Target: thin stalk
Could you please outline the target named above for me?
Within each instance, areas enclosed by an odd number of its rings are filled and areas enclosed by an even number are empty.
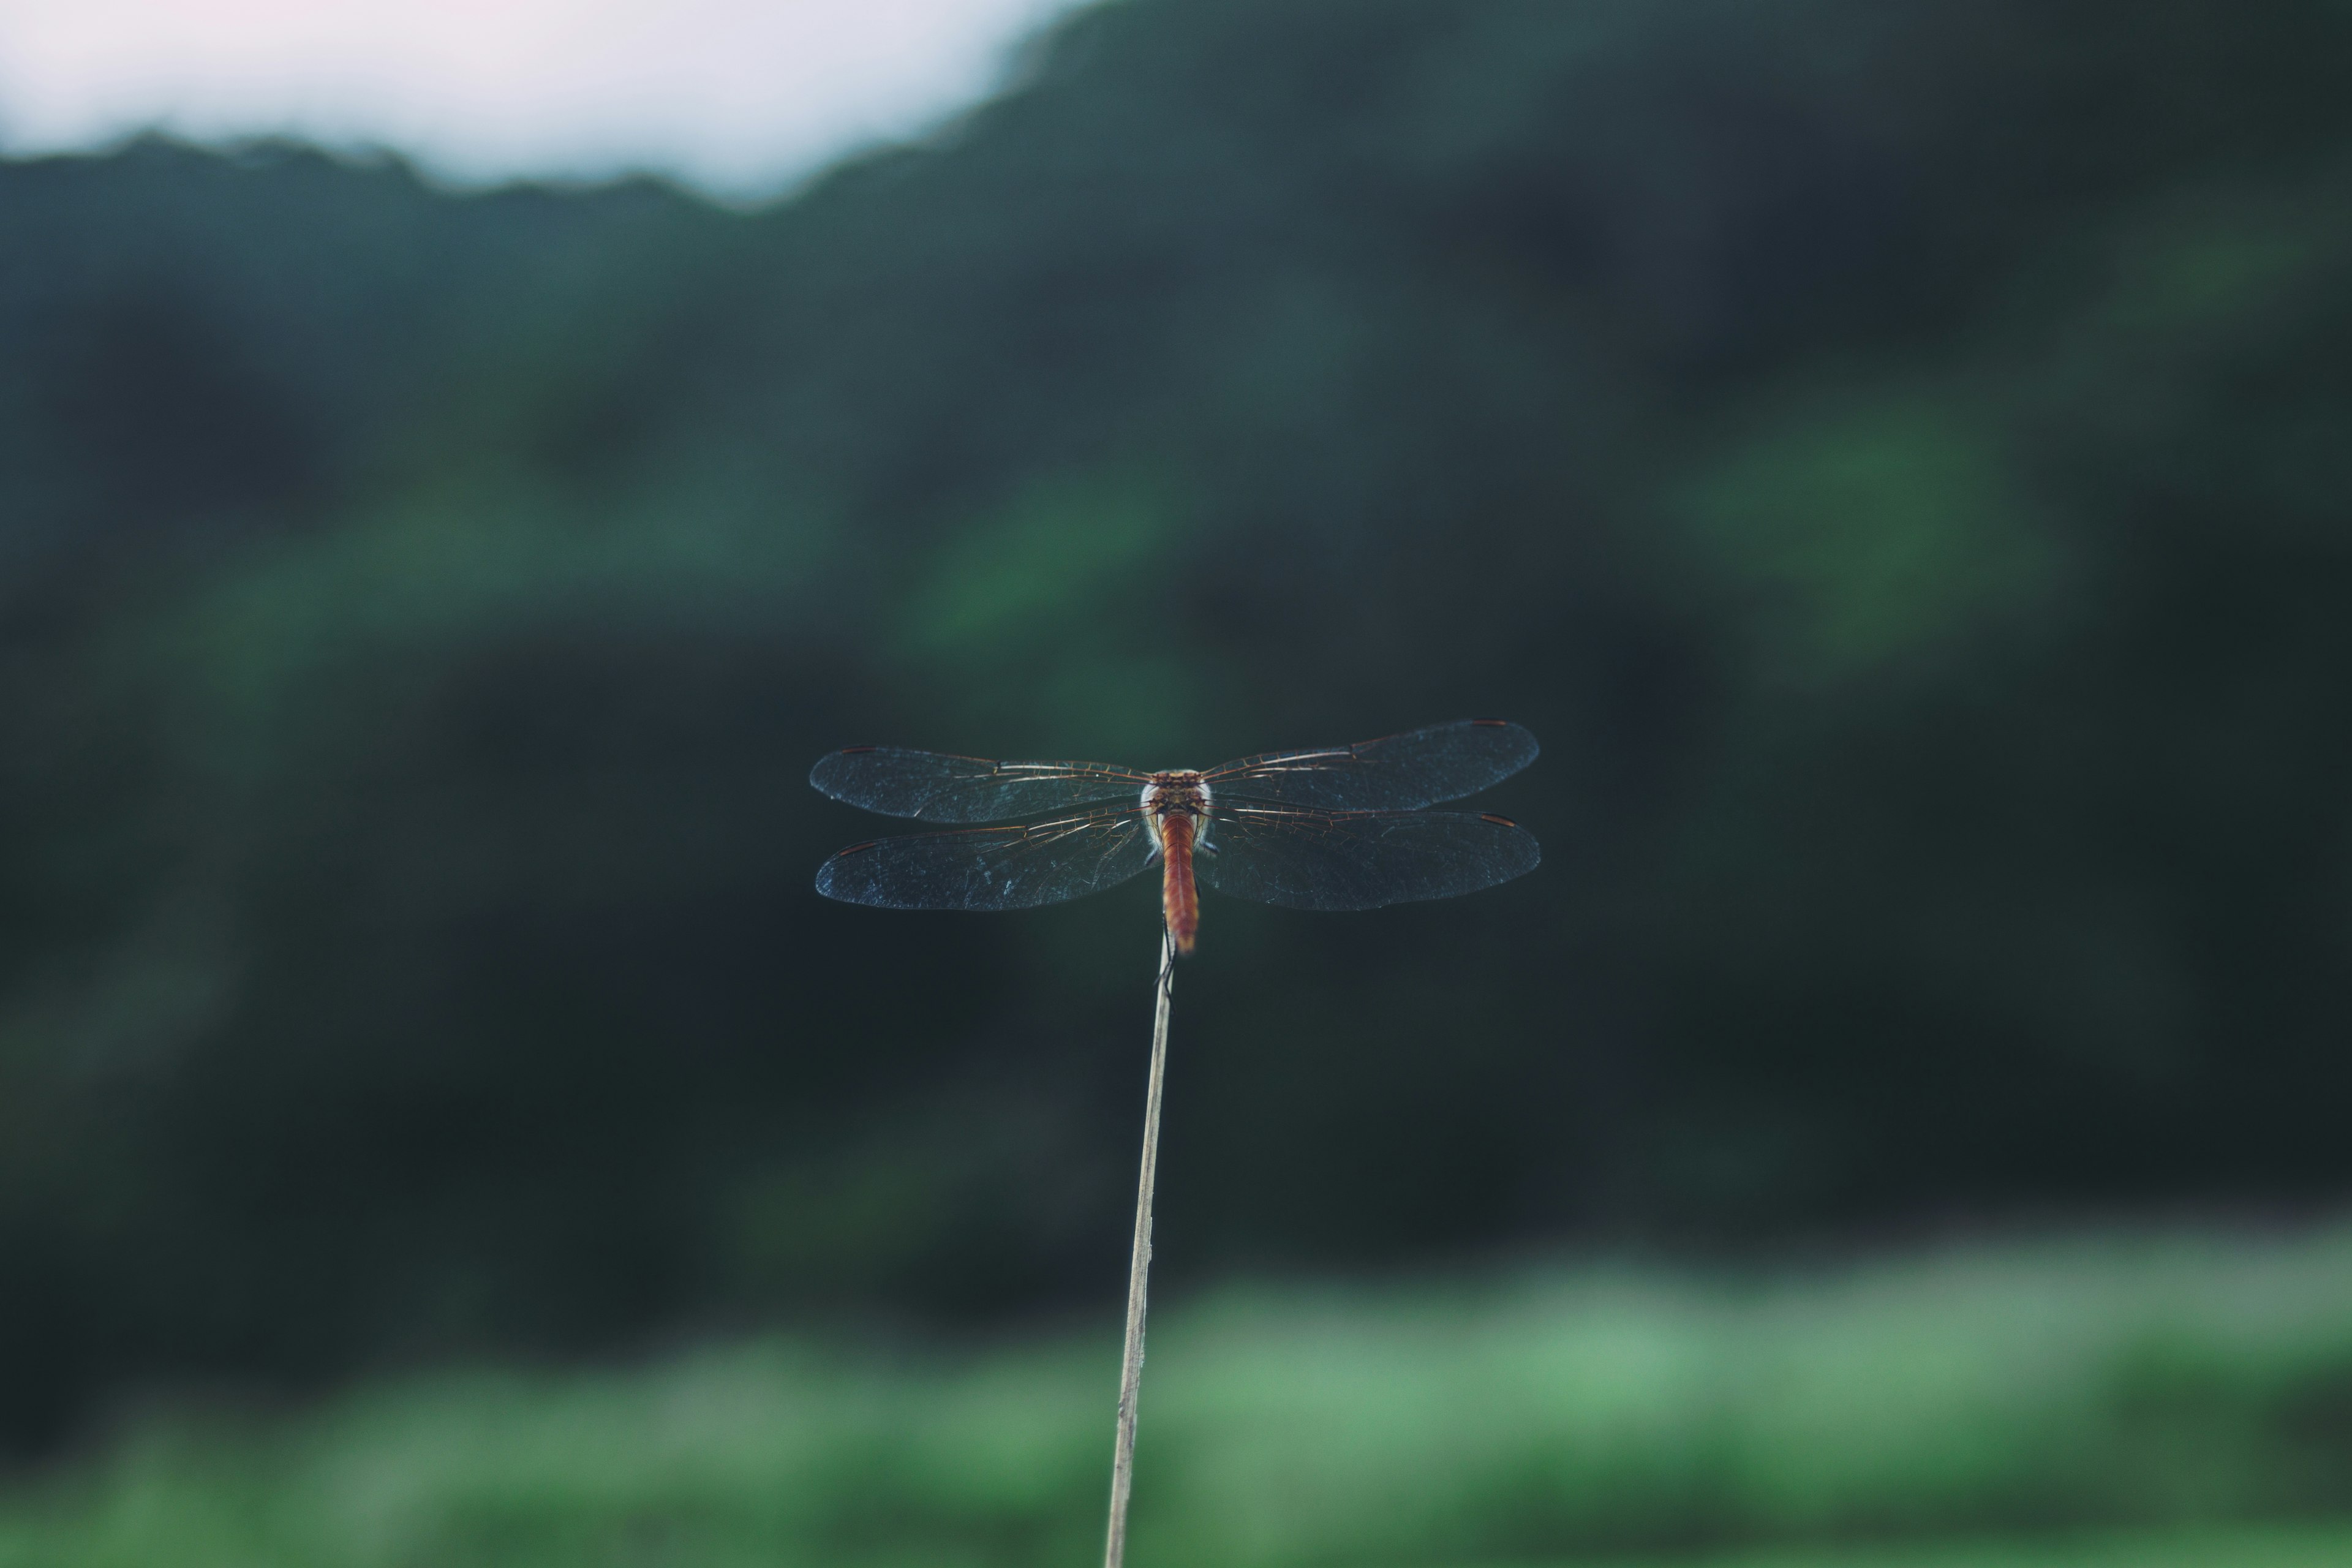
[[[1163,926],[1162,952],[1159,973],[1129,1294],[1106,1554],[1106,1568],[1122,1568],[1132,1476],[1138,1399],[1144,1355],[1144,1333],[1151,1245],[1152,1212],[1167,1037],[1175,953],[1172,934]]]

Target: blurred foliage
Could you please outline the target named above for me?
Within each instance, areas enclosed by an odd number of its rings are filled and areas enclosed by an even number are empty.
[[[663,1325],[1034,1310],[1119,1278],[1153,942],[1147,890],[1003,921],[892,916],[820,904],[808,878],[827,850],[876,830],[801,784],[816,754],[857,741],[1171,765],[1496,712],[1528,722],[1548,754],[1492,798],[1546,841],[1539,875],[1462,903],[1324,920],[1212,902],[1177,1014],[1160,1238],[1165,1280],[1458,1256],[1568,1235],[1705,1243],[2086,1205],[2308,1204],[2345,1191],[2352,975],[2352,125],[2342,4],[2116,0],[1594,1],[1134,0],[1081,13],[1037,48],[1007,94],[919,145],[876,152],[767,211],[730,213],[656,184],[447,194],[396,163],[137,142],[106,156],[0,163],[0,1419],[20,1441],[56,1436],[110,1387],[161,1374],[321,1379],[372,1361],[617,1345]]]
[[[2177,1235],[1929,1254],[1862,1268],[1695,1278],[1627,1267],[1364,1294],[1226,1293],[1168,1315],[1155,1334],[1133,1527],[1137,1561],[1276,1565],[1659,1562],[1913,1568],[1974,1563],[2292,1568],[2343,1562],[2352,1530],[2324,1516],[2352,1503],[2352,1239],[2339,1234],[2253,1243]],[[1093,1332],[945,1353],[827,1352],[803,1340],[708,1349],[628,1372],[443,1373],[362,1389],[304,1414],[194,1407],[140,1418],[92,1460],[0,1495],[0,1564],[1084,1564],[1099,1555],[1112,1339]]]

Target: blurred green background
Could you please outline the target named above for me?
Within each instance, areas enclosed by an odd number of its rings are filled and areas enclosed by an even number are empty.
[[[1098,1547],[1156,918],[1148,889],[1013,919],[895,915],[824,904],[808,880],[827,851],[884,827],[805,788],[816,755],[853,742],[1181,766],[1493,712],[1532,727],[1545,757],[1487,798],[1544,840],[1538,875],[1465,901],[1323,918],[1214,901],[1178,985],[1136,1525],[1138,1563],[2341,1563],[2351,1552],[2352,1407],[2352,5],[2148,0],[1130,0],[1076,14],[984,108],[753,211],[653,183],[447,192],[395,160],[167,142],[0,164],[0,1563],[1085,1563]]]

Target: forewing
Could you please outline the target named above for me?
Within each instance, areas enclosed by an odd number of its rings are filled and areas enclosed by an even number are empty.
[[[854,747],[825,755],[811,772],[811,785],[831,797],[877,813],[940,822],[978,823],[1046,813],[1122,797],[1138,797],[1148,777],[1128,769],[1090,762],[1016,763],[888,747]]]
[[[1244,758],[1208,771],[1203,777],[1213,792],[1257,800],[1332,810],[1410,810],[1476,794],[1527,766],[1540,750],[1532,733],[1517,724],[1497,720],[1471,720],[1449,723],[1351,745],[1270,753]]]
[[[1141,872],[1153,860],[1153,843],[1139,807],[1090,813],[1023,826],[975,828],[886,838],[844,849],[824,863],[814,883],[820,894],[847,902],[895,909],[982,911],[1028,908],[1064,901],[1110,888]]]
[[[1471,892],[1524,875],[1540,862],[1537,839],[1506,817],[1457,812],[1330,812],[1220,801],[1213,813],[1209,846],[1214,852],[1195,858],[1195,876],[1202,884],[1222,893],[1284,907],[1328,910],[1362,910]]]

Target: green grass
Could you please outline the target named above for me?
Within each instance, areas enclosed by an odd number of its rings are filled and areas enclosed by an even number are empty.
[[[2352,1525],[2106,1533],[2039,1540],[2011,1538],[1916,1546],[1851,1550],[1813,1548],[1693,1559],[1690,1568],[2342,1568],[2352,1560]],[[1648,1564],[1627,1563],[1623,1568],[1649,1568]]]
[[[1145,1381],[1132,1563],[1258,1568],[1287,1564],[1720,1563],[1725,1568],[1971,1568],[1982,1564],[2286,1568],[2352,1563],[2352,1233],[2259,1242],[2182,1236],[1955,1252],[1777,1277],[1711,1278],[1598,1268],[1441,1288],[1234,1292],[1164,1313]],[[842,1349],[785,1340],[714,1349],[621,1372],[455,1373],[361,1388],[306,1412],[261,1416],[192,1409],[150,1414],[104,1449],[0,1493],[0,1563],[84,1568],[592,1564],[1082,1564],[1097,1557],[1118,1359],[1108,1300],[1103,1332],[962,1354]]]

